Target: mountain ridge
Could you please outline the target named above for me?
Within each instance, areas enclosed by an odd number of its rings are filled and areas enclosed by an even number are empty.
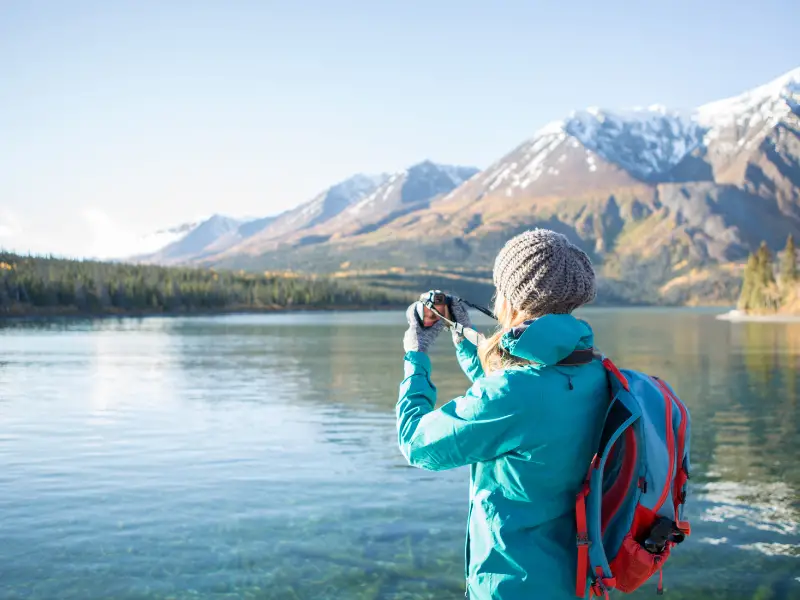
[[[325,220],[307,227],[262,235],[262,241],[229,246],[224,252],[192,259],[201,264],[254,268],[286,268],[329,273],[345,263],[352,272],[379,267],[457,269],[466,261],[487,263],[506,237],[525,227],[546,226],[562,231],[591,252],[602,278],[638,289],[627,296],[650,301],[689,302],[730,298],[734,293],[728,273],[763,238],[773,245],[800,229],[800,67],[751,90],[686,111],[671,110],[657,104],[643,109],[603,110],[589,107],[545,126],[482,171],[469,174],[449,190],[437,186],[407,202],[396,192],[397,174],[389,175],[379,186]],[[429,179],[442,177],[441,167]]]

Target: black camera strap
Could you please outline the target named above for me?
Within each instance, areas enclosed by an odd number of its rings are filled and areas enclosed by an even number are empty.
[[[592,362],[596,356],[594,348],[590,348],[586,349],[582,349],[576,350],[556,364],[558,366],[578,366],[588,364]]]

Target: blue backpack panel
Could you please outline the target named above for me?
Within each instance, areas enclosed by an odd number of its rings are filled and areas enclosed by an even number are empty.
[[[674,547],[690,534],[690,527],[683,514],[690,467],[689,456],[690,414],[668,383],[656,377],[630,370],[621,371],[607,358],[601,358],[608,374],[611,396],[598,447],[576,501],[578,560],[576,595],[584,598],[588,582],[591,596],[608,596],[608,590],[615,589],[628,593],[637,589],[659,571],[658,594],[662,593],[663,567]]]

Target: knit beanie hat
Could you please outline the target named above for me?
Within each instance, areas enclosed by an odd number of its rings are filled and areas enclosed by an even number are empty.
[[[495,262],[493,274],[494,284],[500,294],[507,299],[514,309],[539,315],[550,314],[567,314],[579,307],[592,301],[596,295],[595,274],[589,257],[563,235],[550,230],[537,228],[523,232],[508,241],[500,251]]]

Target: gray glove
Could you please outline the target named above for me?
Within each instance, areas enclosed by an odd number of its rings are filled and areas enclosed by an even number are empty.
[[[467,307],[459,298],[453,296],[451,307],[450,306],[451,312],[452,320],[467,328],[472,328],[472,324],[469,315]],[[450,328],[452,336],[453,342],[456,345],[460,344],[465,338],[454,329]]]
[[[436,338],[444,327],[443,321],[439,320],[433,325],[427,328],[423,327],[417,312],[418,308],[419,302],[415,302],[406,310],[406,315],[409,327],[404,336],[403,343],[405,352],[413,351],[426,352],[434,342]]]

